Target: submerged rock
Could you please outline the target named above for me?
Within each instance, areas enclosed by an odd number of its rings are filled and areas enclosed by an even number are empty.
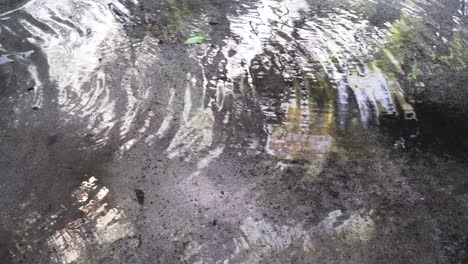
[[[144,204],[144,202],[145,196],[144,191],[143,191],[140,189],[135,189],[135,193],[137,198],[138,203],[142,205]]]

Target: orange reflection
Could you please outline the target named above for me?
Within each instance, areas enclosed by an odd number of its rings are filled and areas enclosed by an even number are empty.
[[[289,100],[285,121],[279,125],[271,125],[271,134],[268,139],[267,150],[270,154],[277,156],[284,159],[295,159],[306,158],[310,156],[321,157],[325,157],[331,150],[333,143],[333,139],[332,135],[335,131],[334,124],[334,109],[332,96],[326,97],[326,100],[318,102],[317,97],[312,93],[324,94],[323,89],[333,89],[328,84],[326,88],[318,82],[309,85],[313,86],[303,90],[296,81],[293,86],[296,96]]]

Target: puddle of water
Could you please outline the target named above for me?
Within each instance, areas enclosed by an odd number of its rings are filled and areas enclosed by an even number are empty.
[[[8,73],[17,73],[20,80],[22,66],[26,77],[17,86],[27,86],[29,95],[7,91],[8,96],[0,101],[11,106],[12,114],[0,135],[9,129],[35,126],[27,109],[53,115],[60,127],[72,126],[74,133],[88,139],[78,151],[89,153],[107,147],[115,149],[117,157],[123,157],[131,150],[142,146],[158,150],[172,162],[185,162],[194,168],[176,187],[186,194],[198,194],[193,185],[199,182],[206,192],[196,197],[204,207],[218,207],[218,188],[205,172],[225,154],[256,156],[275,161],[277,168],[283,169],[299,161],[303,162],[300,177],[311,182],[323,169],[330,157],[344,140],[360,142],[350,147],[357,151],[378,143],[366,138],[366,132],[386,117],[416,122],[417,116],[398,79],[388,73],[390,67],[395,75],[408,73],[404,66],[404,57],[387,45],[395,37],[409,32],[413,24],[402,21],[373,21],[371,14],[364,18],[360,8],[376,1],[352,1],[350,10],[340,1],[326,2],[319,6],[304,0],[265,0],[232,4],[237,8],[227,11],[224,37],[214,37],[218,32],[208,26],[212,20],[209,14],[197,14],[197,18],[190,16],[172,0],[167,2],[177,16],[166,25],[172,42],[165,47],[183,50],[183,58],[173,58],[161,49],[161,35],[144,32],[145,37],[137,38],[132,35],[148,17],[136,19],[130,11],[118,1],[45,1],[28,1],[24,6],[0,15],[0,31],[11,37],[11,42],[0,45],[0,67]],[[17,259],[23,253],[32,254],[40,242],[47,241],[44,247],[56,249],[49,257],[57,263],[70,263],[89,260],[98,244],[108,251],[111,244],[129,238],[130,247],[136,247],[135,230],[123,210],[108,205],[109,189],[100,185],[97,178],[91,177],[72,194],[75,208],[63,208],[50,215],[41,215],[25,207],[25,228],[17,231],[18,240],[28,242],[14,249]],[[303,254],[313,259],[330,243],[340,247],[372,241],[376,227],[371,213],[353,212],[347,214],[334,210],[316,226],[306,228],[293,219],[287,223],[275,223],[251,217],[233,225],[240,232],[225,249],[233,254],[217,263],[257,263],[285,252]],[[439,6],[435,1],[398,1],[397,9],[417,22],[430,16],[427,5]],[[212,43],[184,47],[173,42],[179,32],[184,36],[204,30],[213,36]],[[191,262],[209,245],[188,236],[179,239],[185,243],[181,261]],[[64,213],[78,210],[84,216],[71,219],[57,226]],[[450,19],[455,25],[450,32],[462,31],[463,19],[454,14]],[[450,44],[450,37],[442,30],[435,35],[440,43]],[[239,200],[250,192],[242,186],[234,198]],[[394,143],[397,149],[406,148],[406,142],[403,137]],[[435,18],[428,22],[436,28],[446,26]],[[417,78],[423,71],[413,68],[409,75]],[[161,80],[172,74],[177,77],[166,82]],[[399,11],[391,15],[392,19],[398,19]],[[380,53],[380,61],[373,57]],[[194,263],[204,263],[202,258]]]

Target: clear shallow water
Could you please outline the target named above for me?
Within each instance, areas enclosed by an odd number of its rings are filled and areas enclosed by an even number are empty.
[[[0,15],[0,69],[2,114],[0,129],[2,179],[2,258],[12,262],[41,263],[286,263],[459,263],[464,260],[466,163],[452,156],[459,152],[431,153],[419,138],[433,138],[427,125],[412,126],[415,117],[427,121],[427,112],[418,113],[417,104],[427,104],[417,91],[426,89],[436,103],[447,104],[431,88],[431,77],[466,70],[463,45],[466,15],[460,2],[400,1],[395,2],[275,0],[229,2],[71,1],[31,1],[18,4]],[[182,45],[185,38],[198,32],[206,32],[211,38],[200,45]],[[448,103],[460,107],[459,102],[448,95]],[[453,91],[465,94],[455,81]],[[433,60],[444,61],[436,68]]]

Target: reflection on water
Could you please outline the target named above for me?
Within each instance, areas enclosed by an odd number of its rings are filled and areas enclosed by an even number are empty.
[[[94,149],[107,143],[111,136],[116,135],[123,143],[123,149],[128,149],[137,139],[127,137],[134,124],[137,115],[142,109],[142,101],[148,97],[152,84],[145,79],[145,71],[155,62],[158,55],[157,40],[148,37],[137,43],[133,43],[127,38],[123,23],[115,18],[116,11],[121,17],[129,12],[117,1],[109,2],[95,1],[60,1],[32,1],[16,11],[2,15],[5,19],[0,25],[2,32],[10,34],[12,44],[22,38],[28,47],[34,46],[36,51],[31,51],[2,56],[2,62],[6,63],[15,60],[25,60],[35,54],[46,56],[47,69],[41,60],[26,61],[30,79],[27,84],[33,88],[34,98],[28,103],[33,107],[47,110],[56,106],[61,113],[61,121],[64,125],[74,123],[78,121],[86,124],[85,134],[94,139]],[[16,47],[4,45],[3,48],[7,51]],[[152,118],[148,114],[146,124]],[[21,122],[21,116],[18,116],[16,122]],[[114,62],[121,61],[120,65]]]
[[[306,79],[307,89],[302,89],[298,83],[294,83],[295,96],[289,100],[284,121],[284,124],[274,124],[269,126],[269,135],[267,145],[267,153],[272,154],[287,159],[300,159],[312,154],[312,159],[324,159],[331,150],[333,141],[334,127],[334,109],[333,101],[331,96],[322,96],[321,100],[316,100],[315,94],[326,94],[331,92],[331,88],[327,82],[322,82],[313,83]]]
[[[230,21],[231,36],[224,41],[225,45],[221,50],[226,60],[221,62],[220,67],[226,68],[221,89],[223,93],[235,91],[238,85],[243,96],[252,97],[259,103],[266,122],[264,130],[268,135],[266,146],[267,153],[286,159],[304,158],[308,155],[323,160],[332,148],[336,127],[345,130],[349,121],[348,110],[350,102],[347,68],[364,63],[361,59],[375,51],[379,42],[383,40],[383,31],[370,27],[366,20],[358,19],[357,15],[334,5],[325,5],[318,16],[314,14],[316,10],[305,1],[265,1],[244,5],[233,15],[227,16]],[[375,98],[364,98],[357,92],[355,98],[359,105],[367,105]],[[365,124],[367,112],[361,112],[362,118]],[[218,79],[209,83],[219,83]],[[377,111],[376,107],[368,111]]]
[[[229,32],[220,45],[203,45],[189,48],[192,57],[198,61],[202,77],[189,77],[186,88],[176,87],[167,99],[167,112],[156,133],[151,133],[146,141],[149,145],[157,138],[161,139],[174,124],[174,96],[182,94],[179,90],[184,89],[183,124],[168,150],[172,158],[183,141],[192,134],[191,130],[203,130],[193,140],[205,146],[211,145],[216,113],[220,114],[224,124],[231,127],[243,113],[257,111],[252,105],[261,109],[265,122],[263,130],[269,135],[267,141],[256,134],[242,137],[254,148],[265,145],[269,154],[275,148],[289,152],[289,158],[308,149],[324,154],[337,130],[347,130],[351,118],[349,112],[355,101],[363,124],[378,123],[380,116],[399,115],[398,108],[410,108],[400,88],[396,93],[388,88],[387,81],[396,82],[393,77],[388,76],[373,64],[369,67],[368,62],[386,40],[385,36],[402,30],[403,24],[392,25],[390,20],[376,28],[366,18],[377,16],[379,1],[375,6],[366,2],[324,2],[317,6],[302,0],[277,1],[263,0],[256,2],[243,4],[227,15],[229,22]],[[154,63],[160,59],[159,40],[149,36],[136,40],[129,37],[125,27],[138,25],[131,21],[131,13],[118,1],[64,1],[30,1],[24,6],[1,15],[1,31],[13,40],[1,46],[0,64],[6,67],[14,62],[24,65],[25,85],[31,87],[33,96],[21,108],[29,107],[37,109],[58,107],[61,123],[68,124],[78,121],[86,124],[85,134],[95,142],[93,148],[103,147],[113,137],[119,139],[121,154],[141,140],[154,120],[155,112],[146,111],[146,100],[156,87],[149,77]],[[428,18],[429,4],[416,1],[394,2],[391,19],[397,19],[400,12],[414,19]],[[383,53],[399,71],[403,71],[394,50],[384,48]],[[192,19],[187,29],[195,31],[210,19],[201,14],[197,19]],[[9,119],[10,127],[19,127],[26,109],[16,109],[14,118]],[[452,21],[455,26],[454,31],[460,31],[460,17],[454,15]],[[201,102],[191,89],[202,90]],[[10,104],[18,106],[18,98],[10,97]],[[311,141],[317,141],[317,147],[302,145]],[[246,124],[241,124],[239,128],[248,134]],[[39,59],[43,55],[47,62],[47,68]],[[12,44],[22,38],[20,48]],[[447,36],[437,34],[447,44]],[[208,70],[215,63],[217,71]],[[234,99],[241,95],[244,101]],[[137,133],[131,129],[138,126]],[[419,75],[416,69],[412,75]]]
[[[91,177],[88,181],[84,181],[79,188],[73,195],[77,202],[77,205],[82,205],[79,209],[84,213],[84,217],[66,224],[65,228],[57,231],[47,241],[50,247],[57,251],[52,257],[56,263],[72,263],[77,261],[90,259],[88,247],[96,247],[95,243],[99,245],[109,246],[116,241],[123,238],[131,237],[134,231],[130,223],[128,223],[124,212],[117,208],[108,208],[105,198],[109,194],[109,190],[105,187],[101,187],[98,191],[97,180],[95,177]],[[91,236],[85,235],[83,229],[91,229],[86,232],[92,233]],[[88,197],[94,192],[94,197]],[[137,243],[135,240],[131,242]]]
[[[78,189],[72,193],[73,208],[66,208],[62,203],[60,210],[43,215],[33,211],[12,228],[15,232],[17,244],[15,248],[10,249],[14,257],[28,256],[28,258],[38,250],[49,250],[49,253],[39,257],[44,263],[52,261],[54,263],[73,263],[82,262],[87,263],[92,259],[101,259],[107,257],[112,243],[124,238],[129,239],[130,247],[137,247],[138,241],[133,238],[134,229],[126,217],[125,212],[118,208],[108,206],[109,189],[98,183],[98,179],[93,176],[86,181],[82,182]],[[82,212],[82,216],[69,222],[67,217],[73,209]],[[24,212],[31,205],[25,205]]]
[[[235,13],[228,15],[230,31],[221,46],[201,45],[190,49],[201,67],[202,79],[190,77],[184,92],[183,124],[168,149],[171,158],[189,150],[199,151],[212,144],[213,113],[221,113],[225,125],[230,126],[246,111],[252,113],[251,104],[259,106],[266,121],[263,131],[271,136],[266,140],[253,134],[243,138],[250,147],[262,151],[261,146],[266,145],[268,153],[272,153],[271,141],[280,140],[274,148],[294,153],[308,150],[322,154],[330,150],[335,127],[346,131],[351,90],[359,107],[363,124],[368,123],[372,116],[379,116],[380,102],[387,101],[387,107],[393,100],[388,92],[369,92],[365,84],[357,84],[349,74],[348,68],[362,67],[364,58],[377,50],[377,44],[383,41],[383,30],[370,26],[369,22],[335,4],[325,4],[319,11],[305,1],[264,1],[242,5]],[[29,85],[34,87],[34,97],[29,103],[38,109],[47,108],[57,104],[63,123],[85,122],[87,127],[84,134],[94,142],[94,149],[103,146],[113,138],[119,139],[121,154],[143,138],[153,121],[155,112],[146,111],[145,101],[156,87],[150,80],[151,68],[159,58],[158,40],[149,36],[137,41],[127,36],[125,26],[136,26],[131,21],[129,11],[117,1],[110,3],[87,1],[76,4],[71,0],[67,2],[43,2],[32,1],[22,8],[4,15],[3,29],[14,35],[18,32],[34,47],[47,58],[48,69],[45,73],[34,60],[28,63]],[[176,116],[172,106],[175,95],[181,94],[178,87],[167,100],[167,112],[157,132],[148,136],[145,142],[152,144],[166,134]],[[11,62],[13,57],[25,59],[32,55],[30,51],[1,56],[4,63]],[[202,16],[189,27],[195,30],[195,26],[208,19]],[[206,69],[216,63],[218,72],[214,74]],[[201,102],[191,89],[203,91]],[[248,102],[232,100],[240,93]],[[316,146],[302,146],[309,141],[317,141]],[[181,141],[201,142],[181,146]],[[239,129],[247,132],[246,124],[241,124]],[[57,89],[53,94],[49,91],[51,84]],[[280,145],[290,143],[290,151]],[[137,134],[131,129],[138,125]],[[301,122],[302,129],[294,128]],[[21,115],[14,122],[21,122]],[[348,90],[348,84],[356,88]],[[222,55],[223,59],[213,59]],[[200,147],[188,147],[194,144]]]
[[[277,258],[279,252],[293,252],[297,257],[301,256],[302,260],[308,263],[315,263],[315,261],[319,261],[322,253],[327,250],[328,243],[332,244],[335,250],[342,249],[343,245],[349,242],[354,242],[365,243],[371,239],[374,231],[374,222],[371,218],[372,212],[368,214],[364,214],[357,212],[353,212],[349,215],[345,215],[340,209],[329,213],[327,217],[314,226],[307,228],[300,224],[292,225],[279,225],[270,223],[264,220],[255,220],[250,217],[246,218],[240,226],[242,236],[232,239],[235,247],[234,253],[223,263],[262,263],[268,259],[272,263],[281,263]]]
[[[182,115],[183,121],[182,127],[177,132],[167,150],[169,158],[172,158],[183,155],[184,156],[191,155],[200,151],[211,145],[212,141],[213,121],[212,115],[208,109],[199,108],[196,106],[192,110],[192,89],[196,89],[198,88],[196,80],[191,78],[190,74],[188,74],[184,100],[184,107]]]

